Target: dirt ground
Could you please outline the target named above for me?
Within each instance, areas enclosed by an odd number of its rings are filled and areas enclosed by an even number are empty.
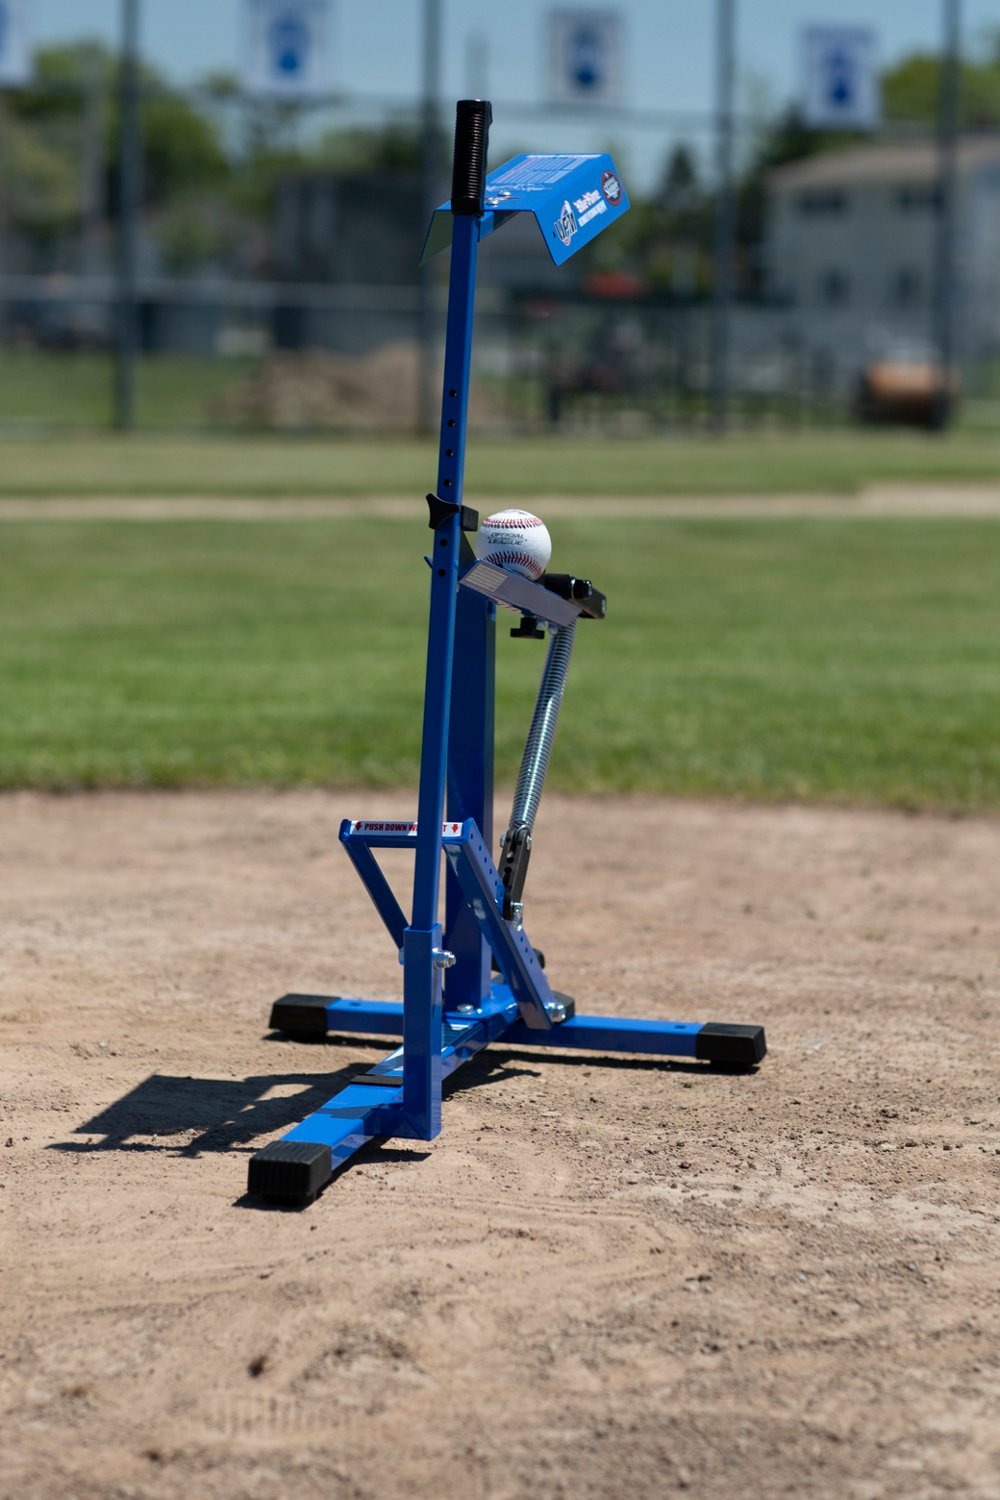
[[[387,1047],[273,1040],[265,1026],[271,999],[289,990],[397,997],[400,975],[393,951],[335,839],[340,816],[410,816],[411,797],[312,793],[0,798],[0,1254],[4,1267],[0,1349],[0,1497],[91,1500],[334,1500],[700,1497],[835,1497],[840,1500],[1000,1495],[998,921],[1000,822],[833,809],[769,808],[633,799],[546,800],[528,890],[527,925],[557,987],[576,994],[583,1010],[766,1023],[771,1053],[754,1076],[730,1077],[687,1065],[491,1050],[456,1075],[438,1141],[372,1147],[307,1210],[281,1211],[245,1199],[246,1160]]]

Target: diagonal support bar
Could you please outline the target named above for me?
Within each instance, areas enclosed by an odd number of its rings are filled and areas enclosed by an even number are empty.
[[[340,840],[370,896],[392,939],[397,952],[402,951],[407,923],[406,917],[368,843],[363,838],[351,837],[351,825],[346,819],[340,829]]]
[[[474,821],[469,818],[458,834],[446,832],[441,840],[463,893],[487,938],[502,973],[516,1001],[525,1026],[533,1030],[548,1031],[553,1027],[553,1014],[558,1004],[524,929],[503,916],[504,889],[502,880]]]
[[[547,1031],[553,1024],[551,1012],[558,1004],[524,929],[503,915],[505,888],[475,819],[440,823],[439,849],[443,847],[462,894],[515,997],[526,1026]],[[339,834],[399,949],[416,941],[371,851],[386,848],[419,848],[420,822],[404,820],[344,820]],[[429,954],[440,944],[440,928],[435,928],[436,935],[415,958],[416,972],[425,973]]]

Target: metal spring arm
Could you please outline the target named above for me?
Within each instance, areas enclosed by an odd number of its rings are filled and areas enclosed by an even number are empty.
[[[531,723],[518,777],[510,822],[503,840],[503,853],[499,872],[504,886],[504,917],[509,920],[519,916],[532,840],[532,832],[544,785],[573,651],[576,619],[553,627]]]

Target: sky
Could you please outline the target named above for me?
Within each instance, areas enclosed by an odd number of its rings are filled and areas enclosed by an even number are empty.
[[[544,105],[549,85],[545,38],[551,0],[441,0],[444,22],[441,100],[488,92],[494,103],[493,147],[586,151],[614,146],[629,169],[648,182],[672,140],[685,135],[707,157],[714,84],[714,0],[583,0],[582,8],[616,9],[624,18],[624,93],[634,109],[700,114],[701,122],[669,124],[660,119],[643,124],[604,115],[526,113],[516,107]],[[738,105],[747,111],[784,102],[797,93],[798,39],[807,24],[861,24],[877,31],[880,58],[888,65],[911,50],[936,48],[941,35],[943,0],[737,0]],[[330,87],[356,97],[355,117],[374,117],[378,109],[363,104],[361,95],[412,101],[419,89],[422,0],[329,0],[332,19],[328,67]],[[141,38],[144,55],[179,85],[192,84],[209,72],[239,68],[244,0],[142,0]],[[114,44],[119,24],[121,0],[31,0],[33,38],[40,45],[91,34]],[[991,27],[1000,31],[1000,0],[962,0],[964,45],[973,47]],[[556,0],[564,8],[573,8],[571,0]]]

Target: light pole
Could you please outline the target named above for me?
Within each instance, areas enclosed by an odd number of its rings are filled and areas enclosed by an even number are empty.
[[[946,427],[951,404],[949,397],[956,350],[956,244],[960,69],[961,0],[943,0],[943,29],[938,112],[938,205],[935,249],[933,318],[935,351],[938,365],[938,426]]]
[[[441,0],[424,0],[422,53],[421,201],[423,227],[427,225],[434,210],[438,179],[440,70],[441,58]],[[434,275],[431,263],[420,267],[419,297],[418,430],[424,436],[434,431],[436,410],[435,385],[437,334],[433,296]]]
[[[728,425],[729,389],[730,321],[733,284],[735,213],[733,186],[733,96],[734,92],[736,0],[716,0],[716,197],[714,227],[713,286],[711,326],[710,389],[710,419],[712,428],[721,434]]]
[[[115,372],[115,427],[122,432],[133,428],[135,412],[135,360],[138,342],[137,303],[136,294],[137,224],[141,185],[140,89],[139,66],[139,18],[140,0],[122,0],[122,36],[119,83],[119,219],[117,275],[118,333]]]

